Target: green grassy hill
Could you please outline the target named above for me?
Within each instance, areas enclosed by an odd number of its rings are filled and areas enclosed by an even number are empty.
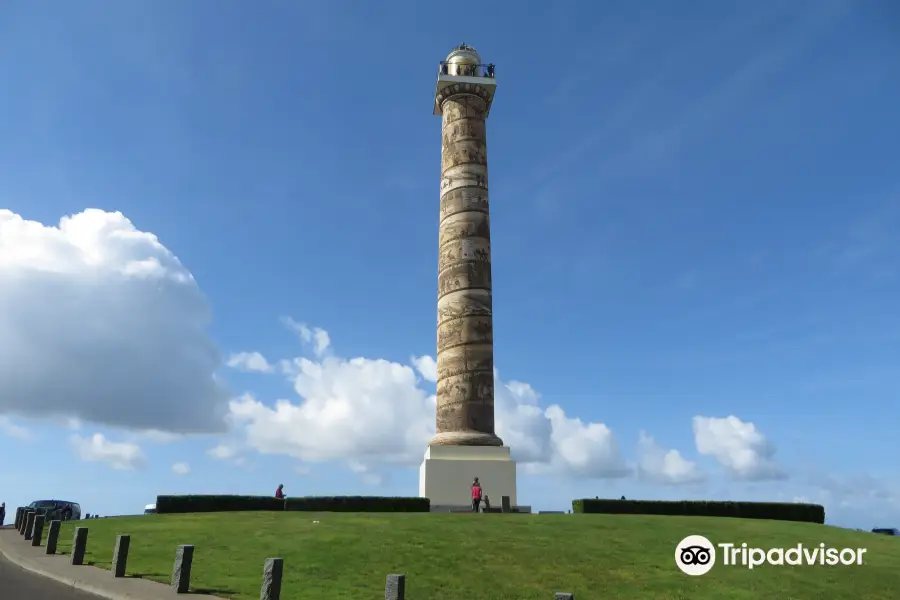
[[[555,591],[573,592],[577,599],[707,600],[777,598],[784,600],[842,599],[895,600],[900,589],[900,539],[812,524],[715,518],[589,515],[372,514],[279,512],[166,515],[100,519],[81,523],[90,527],[87,561],[108,568],[117,533],[132,534],[128,573],[168,583],[177,544],[195,544],[193,588],[228,597],[257,600],[265,558],[280,557],[285,561],[284,597],[299,600],[333,599],[359,600],[383,598],[385,575],[405,572],[409,600],[551,600]],[[675,545],[690,533],[704,535],[715,543],[731,542],[766,548],[798,545],[867,548],[862,566],[765,566],[754,569],[718,565],[701,578],[684,575],[674,566]],[[73,523],[61,531],[59,552],[70,552]]]

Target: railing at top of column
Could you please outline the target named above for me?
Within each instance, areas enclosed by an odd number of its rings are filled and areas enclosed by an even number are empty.
[[[495,78],[495,64],[476,64],[478,65],[455,63],[444,61],[439,62],[439,74],[444,75],[493,78]]]

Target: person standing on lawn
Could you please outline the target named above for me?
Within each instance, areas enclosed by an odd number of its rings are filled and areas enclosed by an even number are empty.
[[[471,488],[472,496],[472,511],[477,513],[481,502],[483,491],[478,479],[479,478],[475,477]]]

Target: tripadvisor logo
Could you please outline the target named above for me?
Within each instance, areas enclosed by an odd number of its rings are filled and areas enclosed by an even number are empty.
[[[823,543],[808,547],[801,544],[787,548],[776,547],[766,549],[750,546],[746,543],[725,543],[713,544],[708,538],[698,535],[690,535],[679,542],[675,551],[676,566],[684,573],[693,576],[705,575],[718,563],[725,566],[753,568],[767,564],[774,566],[813,566],[862,565],[866,548],[844,548],[840,549],[827,546]]]

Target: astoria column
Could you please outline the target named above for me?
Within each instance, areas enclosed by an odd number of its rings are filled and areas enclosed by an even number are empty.
[[[502,440],[495,435],[491,255],[486,130],[486,123],[496,88],[493,65],[484,65],[475,49],[464,44],[454,49],[440,65],[433,114],[442,116],[442,149],[438,276],[437,369],[436,434],[429,445],[482,446],[503,446]]]

